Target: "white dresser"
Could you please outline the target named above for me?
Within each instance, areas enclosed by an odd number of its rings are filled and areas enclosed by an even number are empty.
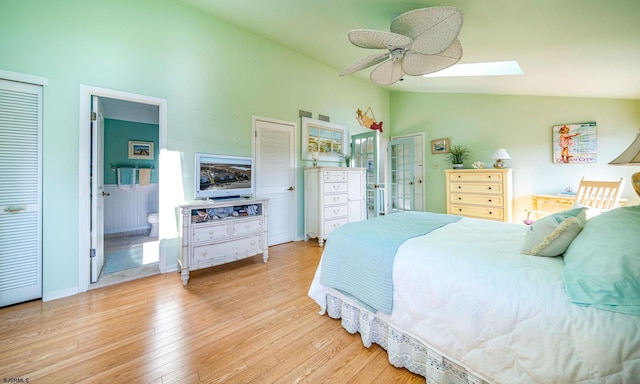
[[[181,241],[180,256],[178,260],[183,284],[187,285],[189,278],[189,271],[223,264],[249,257],[262,253],[265,264],[268,258],[267,231],[267,224],[268,200],[261,198],[246,199],[242,198],[216,201],[207,201],[191,202],[180,205],[181,215],[180,235]]]
[[[318,244],[322,247],[329,234],[336,228],[347,223],[366,219],[365,196],[365,186],[366,168],[334,167],[313,167],[304,169],[305,217],[305,240],[318,237]]]
[[[446,191],[447,213],[476,218],[508,222],[512,222],[513,211],[512,182],[512,169],[464,169],[462,170],[445,170],[446,178]]]

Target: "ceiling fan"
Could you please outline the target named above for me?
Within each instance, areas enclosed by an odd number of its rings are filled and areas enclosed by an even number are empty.
[[[390,32],[362,29],[351,30],[348,34],[348,39],[356,46],[369,49],[386,49],[387,52],[370,55],[351,64],[341,72],[339,76],[345,76],[375,65],[379,64],[370,74],[370,78],[374,83],[385,86],[393,84],[403,79],[404,75],[417,76],[439,71],[451,66],[459,61],[462,56],[462,46],[457,38],[463,23],[463,14],[458,8],[449,6],[438,6],[419,9],[407,12],[400,15],[393,20],[390,27]]]

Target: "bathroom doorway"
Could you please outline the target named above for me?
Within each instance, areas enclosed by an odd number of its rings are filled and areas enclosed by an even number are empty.
[[[158,206],[159,191],[158,186],[159,106],[112,98],[93,96],[94,112],[99,112],[91,118],[102,129],[91,131],[96,133],[92,161],[101,166],[102,175],[93,167],[92,177],[98,177],[102,182],[100,201],[104,206],[103,212],[94,221],[97,227],[102,226],[104,263],[94,267],[92,258],[91,287],[99,287],[159,273]]]
[[[90,100],[92,122],[90,134],[86,135],[87,171],[87,184],[91,185],[87,207],[90,244],[80,244],[89,248],[89,259],[82,260],[87,251],[81,251],[80,270],[80,291],[115,284],[166,271],[166,260],[158,233],[159,221],[159,151],[166,146],[166,101],[158,99],[111,90],[81,86],[81,96],[86,95]],[[136,145],[144,146],[145,151],[138,151]],[[84,104],[81,99],[81,115]],[[128,178],[122,176],[129,172]]]

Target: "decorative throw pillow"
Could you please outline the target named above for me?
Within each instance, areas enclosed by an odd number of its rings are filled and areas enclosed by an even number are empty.
[[[629,206],[614,209],[603,213],[589,220],[582,231],[574,240],[564,254],[565,266],[563,270],[563,279],[566,290],[572,302],[601,309],[640,316],[640,206]]]
[[[522,253],[530,255],[553,257],[562,255],[573,240],[581,231],[586,221],[585,208],[574,208],[569,210],[556,213],[545,217],[535,222],[529,226],[529,230],[525,236],[523,249]]]

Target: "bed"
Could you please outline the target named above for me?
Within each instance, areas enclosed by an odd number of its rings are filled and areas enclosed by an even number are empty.
[[[347,332],[359,333],[365,346],[376,343],[386,349],[390,363],[424,376],[428,383],[629,383],[640,381],[640,206],[616,208],[586,221],[583,208],[557,213],[528,226],[432,213],[410,212],[389,215],[339,227],[330,235],[308,294],[320,307],[320,314],[339,319]],[[421,230],[416,228],[423,221],[431,223]]]

